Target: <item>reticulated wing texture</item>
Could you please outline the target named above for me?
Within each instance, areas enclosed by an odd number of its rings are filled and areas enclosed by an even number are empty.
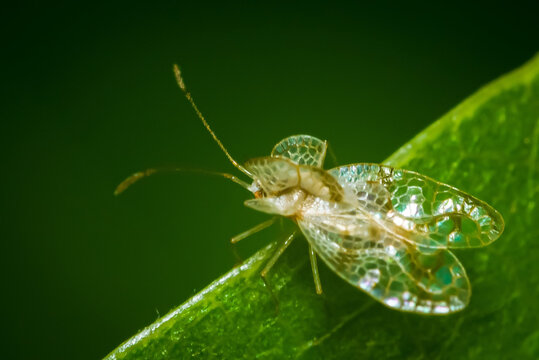
[[[261,157],[246,161],[245,168],[250,172],[251,172],[258,181],[263,190],[269,195],[279,193],[285,190],[299,185],[299,173],[298,166],[290,160],[285,158],[269,157]]]
[[[271,156],[282,156],[290,159],[295,163],[301,165],[308,165],[321,168],[323,165],[327,149],[327,143],[317,138],[307,135],[295,135],[286,138],[277,143],[271,152]]]
[[[426,314],[446,314],[461,310],[468,304],[470,295],[470,285],[464,269],[458,260],[450,251],[442,249],[433,249],[429,252],[423,252],[411,244],[400,241],[382,228],[370,223],[369,219],[356,219],[357,231],[351,235],[348,231],[337,232],[331,231],[311,217],[297,221],[301,230],[318,255],[332,270],[349,283],[365,292],[388,307],[402,311]]]
[[[359,198],[369,203],[384,202],[385,209],[378,214],[378,218],[397,233],[399,228],[403,230],[402,239],[427,248],[466,248],[486,246],[498,238],[503,231],[504,221],[500,214],[486,203],[449,185],[444,184],[414,172],[375,164],[360,163],[338,167],[327,171],[335,177],[344,188],[352,189]],[[380,189],[380,185],[386,189],[385,198]]]
[[[269,195],[277,195],[287,190],[297,187],[301,188],[309,193],[328,201],[341,201],[344,196],[344,191],[336,178],[319,168],[308,165],[297,165],[287,158],[279,157],[263,157],[250,160],[245,164],[245,168],[252,173],[257,180],[264,191]]]

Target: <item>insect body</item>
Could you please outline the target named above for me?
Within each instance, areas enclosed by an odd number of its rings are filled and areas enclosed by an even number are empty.
[[[312,136],[298,135],[285,138],[275,146],[270,156],[252,159],[241,166],[227,152],[198,110],[184,84],[176,66],[177,81],[205,126],[234,165],[253,180],[250,185],[229,174],[220,174],[236,182],[253,193],[255,198],[245,201],[245,205],[258,211],[287,217],[295,221],[310,246],[310,256],[317,293],[322,293],[316,260],[317,255],[338,275],[352,285],[362,290],[388,307],[403,311],[426,314],[447,314],[461,310],[468,304],[471,292],[470,284],[464,268],[449,249],[469,248],[486,246],[498,238],[503,231],[504,223],[500,214],[487,204],[455,188],[414,172],[375,164],[361,163],[337,167],[326,171],[322,169],[327,149],[327,143]],[[294,238],[294,233],[286,239],[263,271],[263,277]],[[236,242],[272,224],[270,220],[233,238],[231,242]],[[125,181],[128,185],[147,173],[138,173]]]
[[[497,239],[503,230],[503,220],[499,213],[487,204],[459,190],[414,172],[373,164],[362,163],[343,166],[326,171],[321,169],[326,148],[324,142],[305,134],[284,139],[274,149],[271,156],[248,161],[244,167],[254,175],[253,189],[262,189],[262,197],[244,202],[247,206],[263,212],[287,216],[295,220],[307,240],[314,250],[335,273],[354,286],[358,287],[389,307],[405,311],[429,314],[443,314],[461,310],[467,305],[470,295],[470,285],[463,266],[448,249],[485,246]]]

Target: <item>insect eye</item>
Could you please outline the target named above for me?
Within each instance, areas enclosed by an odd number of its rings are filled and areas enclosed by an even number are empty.
[[[255,198],[259,199],[257,198],[262,198],[266,196],[266,193],[261,189],[259,190],[254,193],[255,197]]]

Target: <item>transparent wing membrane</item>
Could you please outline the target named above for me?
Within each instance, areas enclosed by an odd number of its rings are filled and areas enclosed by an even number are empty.
[[[322,169],[307,165],[297,165],[287,158],[279,157],[262,157],[250,160],[245,164],[245,168],[249,171],[260,184],[263,190],[268,194],[277,195],[285,191],[295,188],[300,188],[324,200],[331,201],[341,201],[344,196],[344,192],[341,186],[335,178]]]
[[[503,231],[504,223],[500,214],[487,204],[457,189],[414,172],[373,164],[353,164],[332,169],[328,172],[336,177],[341,185],[353,189],[363,203],[380,211],[379,218],[385,219],[386,227],[395,229],[394,232],[401,233],[403,240],[414,243],[422,247],[435,248],[465,248],[486,246],[498,238]],[[385,188],[385,192],[380,189],[381,185]]]
[[[327,149],[327,143],[317,138],[307,135],[294,135],[286,138],[280,141],[273,149],[270,156],[278,156],[285,157],[300,165],[308,165],[321,168],[323,165]]]
[[[271,197],[249,200],[245,204],[258,210],[294,217],[315,253],[339,276],[389,307],[403,311],[426,314],[446,314],[461,310],[468,304],[471,292],[465,269],[449,249],[485,246],[498,238],[503,230],[504,224],[500,214],[487,204],[457,189],[414,172],[373,164],[357,164],[339,167],[326,172],[313,166],[299,165],[281,157],[264,158],[260,171],[250,164],[246,166],[261,183],[282,183],[281,190],[292,186],[295,190]],[[291,182],[277,181],[287,168],[296,168],[296,173],[285,176]],[[273,164],[287,163],[286,167],[269,166]]]
[[[250,160],[245,164],[245,168],[258,180],[263,190],[268,194],[276,194],[288,189],[299,185],[299,171],[296,164],[288,159],[282,158],[262,157]]]
[[[350,235],[329,231],[312,219],[299,220],[299,226],[311,245],[327,265],[341,277],[354,286],[366,292],[374,298],[389,307],[403,311],[427,314],[444,314],[459,311],[468,304],[470,293],[470,285],[464,269],[455,256],[447,250],[439,249],[426,253],[411,245],[397,240],[388,232],[378,228],[374,231],[366,231],[362,234]]]

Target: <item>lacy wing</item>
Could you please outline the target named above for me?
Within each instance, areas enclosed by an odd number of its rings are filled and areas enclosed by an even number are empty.
[[[375,224],[371,224],[368,219],[358,220],[357,229],[362,229],[353,235],[331,231],[311,218],[305,218],[298,221],[298,225],[309,242],[321,258],[332,270],[349,283],[365,292],[388,307],[407,312],[426,314],[446,314],[462,310],[468,303],[471,292],[469,282],[465,270],[458,260],[450,251],[443,249],[434,249],[429,252],[423,252],[418,248],[408,243],[403,243]]]
[[[352,189],[363,203],[384,202],[384,210],[377,215],[391,227],[402,229],[407,235],[406,240],[423,247],[432,248],[469,248],[486,246],[497,239],[503,231],[504,221],[500,214],[488,204],[451,186],[436,181],[423,175],[410,171],[373,164],[360,163],[338,167],[327,171],[336,178],[343,187]],[[380,189],[380,185],[386,189],[385,193]]]
[[[298,165],[308,165],[320,168],[322,168],[325,159],[327,148],[327,143],[319,139],[309,135],[294,135],[284,139],[275,145],[270,155],[274,157],[280,156],[288,158]]]

